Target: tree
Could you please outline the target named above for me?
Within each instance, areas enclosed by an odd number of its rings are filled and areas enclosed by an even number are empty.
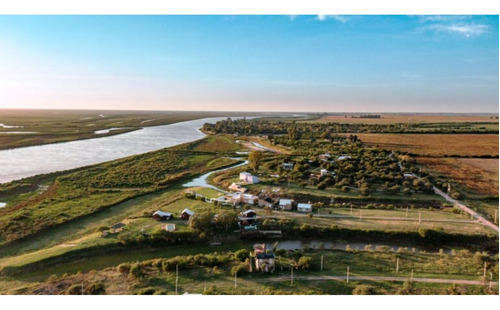
[[[257,171],[259,168],[263,158],[264,157],[262,152],[260,151],[252,151],[249,155],[248,159],[250,167],[255,171]]]
[[[235,225],[237,222],[237,213],[233,212],[226,211],[219,214],[217,218],[216,223],[217,228],[227,231],[229,231],[231,227]]]
[[[212,227],[212,220],[213,216],[211,212],[207,211],[200,213],[196,213],[190,217],[189,222],[189,227],[193,229],[199,233],[202,233],[206,234],[210,232]]]
[[[353,291],[353,295],[374,295],[379,294],[379,291],[377,287],[369,285],[361,284],[355,287]]]

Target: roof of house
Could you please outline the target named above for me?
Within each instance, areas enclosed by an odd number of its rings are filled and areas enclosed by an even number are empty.
[[[275,254],[271,252],[272,253],[260,253],[256,255],[256,258],[259,259],[266,259],[275,258]]]
[[[280,199],[279,202],[280,205],[292,204],[293,200],[291,199]]]
[[[256,215],[256,212],[255,211],[250,209],[251,210],[248,210],[241,212],[243,215],[247,215],[251,213],[255,213]]]
[[[184,209],[181,213],[181,214],[185,213],[191,216],[192,215],[194,214],[194,211],[192,211],[186,208],[187,209]]]
[[[312,209],[312,205],[308,203],[298,203],[297,206],[298,210],[300,208],[308,209]]]
[[[251,176],[251,173],[245,172],[241,172],[240,175]]]
[[[168,217],[172,216],[172,213],[166,212],[164,212],[160,210],[157,211],[152,214],[154,215],[152,216],[157,215],[161,217],[165,216]]]
[[[110,227],[112,229],[118,229],[123,227],[126,226],[124,223],[117,223]]]

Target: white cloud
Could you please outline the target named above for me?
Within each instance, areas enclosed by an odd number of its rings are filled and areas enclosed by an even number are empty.
[[[482,24],[465,24],[436,24],[426,27],[426,29],[431,30],[438,32],[442,32],[455,33],[463,35],[467,37],[474,36],[478,36],[487,33],[489,30],[489,26]]]
[[[317,15],[316,19],[320,21],[324,21],[328,19],[332,19],[337,21],[343,23],[347,22],[349,19],[349,17],[340,15]]]
[[[423,22],[446,22],[461,21],[472,18],[470,17],[472,16],[462,15],[418,15],[419,20]]]

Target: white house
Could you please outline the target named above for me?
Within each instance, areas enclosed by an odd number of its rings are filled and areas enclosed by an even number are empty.
[[[239,176],[239,179],[246,183],[253,184],[255,184],[259,182],[259,181],[258,177],[254,176],[251,174],[247,172],[241,172]]]
[[[232,183],[228,188],[228,189],[239,192],[243,192],[242,193],[246,191],[247,189],[235,183]]]
[[[293,204],[293,200],[291,199],[280,199],[279,202],[279,208],[282,210],[288,210],[288,211],[292,209]]]
[[[323,176],[330,174],[329,173],[327,169],[321,169],[320,171],[320,175]]]
[[[308,213],[312,212],[312,205],[309,203],[298,203],[297,206],[297,211],[301,212],[305,212]]]

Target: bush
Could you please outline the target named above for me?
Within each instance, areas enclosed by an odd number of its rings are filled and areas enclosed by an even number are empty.
[[[312,262],[312,258],[307,256],[301,256],[298,262],[298,268],[306,270],[311,269],[313,266]]]
[[[138,278],[142,276],[143,274],[139,264],[133,264],[130,269],[129,274],[131,277]]]
[[[66,294],[69,295],[81,295],[82,293],[82,285],[80,284],[73,284],[66,290]]]
[[[239,249],[241,250],[236,251],[234,255],[235,255],[235,258],[240,261],[245,261],[249,256],[250,252],[248,250],[244,249]]]
[[[155,295],[156,291],[156,289],[152,287],[147,287],[142,289],[137,292],[137,295]]]
[[[94,295],[98,295],[105,292],[105,287],[103,283],[92,283],[87,289],[87,294]]]
[[[122,273],[129,273],[131,266],[131,265],[127,263],[123,263],[121,264],[117,267],[117,270]]]
[[[233,277],[236,273],[239,276],[243,275],[248,273],[248,266],[243,263],[239,263],[231,268],[231,274]]]
[[[352,293],[354,294],[352,295],[375,295],[380,293],[378,288],[374,286],[362,284],[360,284],[355,287]]]

